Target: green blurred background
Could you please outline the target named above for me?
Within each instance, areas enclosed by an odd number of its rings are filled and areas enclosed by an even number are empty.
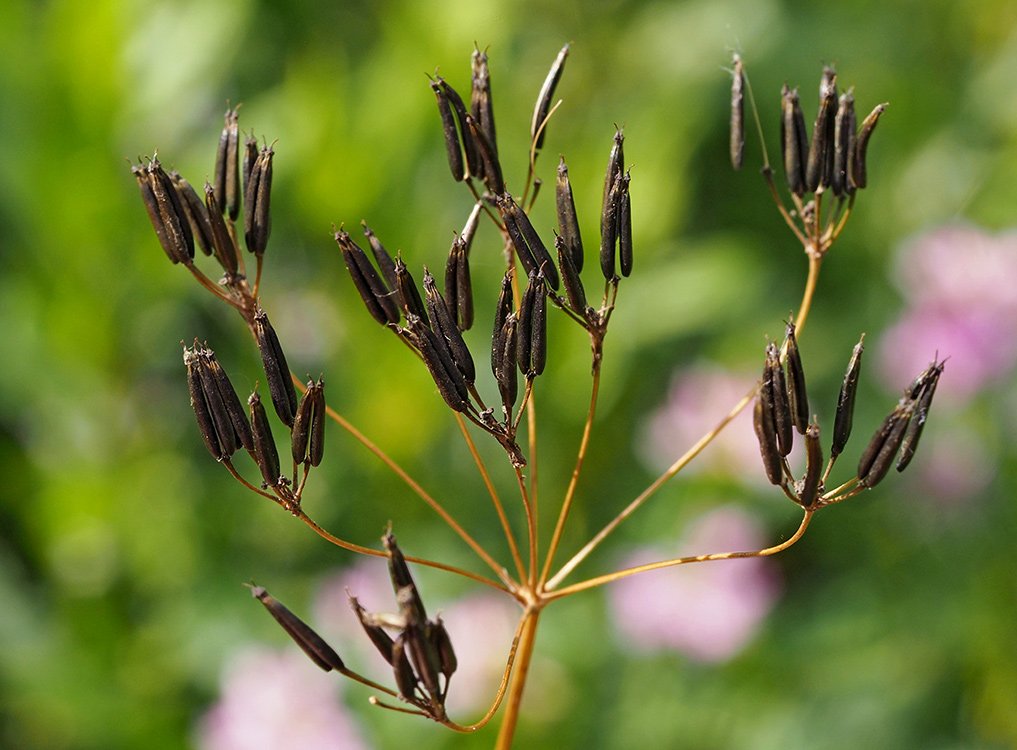
[[[436,69],[466,92],[472,46],[489,47],[500,145],[510,187],[523,179],[529,114],[548,65],[564,41],[573,45],[540,168],[551,183],[556,153],[566,153],[589,245],[596,236],[596,214],[613,122],[626,127],[638,257],[609,334],[598,428],[565,549],[574,549],[653,478],[638,439],[677,369],[710,360],[752,383],[765,341],[798,302],[806,265],[758,179],[759,143],[750,137],[744,174],[727,166],[728,55],[739,48],[747,64],[774,154],[779,86],[800,83],[810,113],[822,63],[834,63],[864,111],[883,99],[892,103],[870,151],[870,184],[824,272],[815,309],[802,343],[815,400],[832,405],[850,348],[863,330],[875,341],[904,308],[889,273],[895,249],[914,233],[961,219],[993,232],[1017,225],[1017,6],[1008,1],[819,3],[737,0],[670,2],[145,2],[7,1],[0,11],[0,325],[6,344],[0,384],[0,746],[14,748],[176,748],[196,745],[201,717],[216,700],[229,655],[250,644],[292,648],[239,584],[253,578],[304,614],[322,580],[353,561],[232,481],[204,452],[189,410],[178,341],[207,338],[242,391],[259,378],[257,357],[240,323],[162,256],[142,208],[127,162],[154,151],[198,185],[210,174],[225,101],[242,102],[241,126],[278,143],[264,298],[297,373],[325,374],[330,401],[413,473],[500,557],[505,549],[481,484],[425,371],[363,312],[330,237],[330,225],[367,219],[388,247],[437,268],[472,205],[464,188],[450,181],[426,74]],[[778,560],[784,594],[745,650],[722,665],[701,665],[663,650],[633,653],[614,634],[601,591],[547,610],[537,648],[550,679],[520,725],[519,747],[856,748],[1017,748],[1017,586],[1015,432],[1016,395],[1011,372],[963,404],[934,413],[925,440],[930,444],[961,428],[991,455],[978,494],[943,503],[921,496],[920,465],[862,498],[820,514],[803,543]],[[307,508],[324,526],[369,545],[391,519],[405,549],[471,567],[470,552],[378,462],[337,429],[329,429],[329,457],[307,493]],[[674,542],[690,517],[731,501],[754,513],[777,540],[796,524],[795,510],[775,492],[739,478],[762,473],[755,463],[678,479],[581,569],[595,575],[638,544]],[[555,319],[550,369],[539,384],[543,510],[563,491],[585,412],[588,346],[576,330]],[[365,690],[348,688],[342,697],[370,747],[490,747],[494,732],[466,738],[367,706]],[[485,225],[472,251],[480,320],[472,340],[480,363],[501,262],[496,235]],[[892,404],[898,388],[872,367],[865,376],[856,422],[866,434]],[[473,587],[422,572],[425,594],[450,600]],[[545,225],[553,215],[548,191],[534,214]]]

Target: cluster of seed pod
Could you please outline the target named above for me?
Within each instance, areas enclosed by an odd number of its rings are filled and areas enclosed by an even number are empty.
[[[766,349],[763,373],[754,406],[754,425],[766,474],[771,483],[781,487],[790,498],[809,511],[848,498],[861,490],[873,487],[884,477],[898,454],[897,468],[900,472],[908,465],[917,446],[938,380],[944,363],[936,360],[911,384],[898,404],[874,435],[861,457],[855,479],[827,494],[825,484],[836,459],[843,451],[851,434],[854,408],[863,350],[862,339],[854,348],[839,393],[828,463],[824,464],[819,425],[810,414],[805,378],[793,324],[789,323],[781,350],[772,341]],[[804,437],[806,458],[805,474],[796,480],[787,459],[792,449],[795,431]]]

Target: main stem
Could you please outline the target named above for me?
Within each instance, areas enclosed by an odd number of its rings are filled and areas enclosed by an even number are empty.
[[[516,657],[516,663],[505,707],[505,713],[494,750],[510,750],[519,718],[522,700],[536,639],[537,625],[541,609],[531,605],[524,614],[524,620]]]

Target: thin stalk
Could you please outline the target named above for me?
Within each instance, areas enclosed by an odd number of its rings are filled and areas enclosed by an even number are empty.
[[[457,414],[456,419],[467,445],[489,494],[501,524],[515,564],[520,581],[525,580],[526,576],[524,567],[515,537],[512,531],[499,496],[493,484],[491,478],[461,415]]]
[[[517,467],[515,471],[527,522],[527,528],[529,548],[529,574],[528,578],[531,589],[536,575],[537,557],[536,521],[530,500],[526,482],[521,469]]]
[[[573,471],[564,498],[550,543],[545,562],[539,581],[539,587],[543,587],[549,575],[554,556],[560,543],[564,528],[575,494],[586,453],[589,445],[599,392],[600,375],[601,371],[599,365],[594,368],[589,408]]]
[[[537,572],[537,546],[539,517],[538,506],[538,469],[536,409],[532,386],[529,389],[530,398],[527,408],[530,485],[529,496],[529,505],[526,509],[530,538],[530,555],[529,584],[531,588],[535,587]]]
[[[679,565],[717,560],[765,557],[779,553],[789,548],[802,538],[814,512],[806,510],[796,532],[788,539],[780,544],[759,550],[751,551],[716,553],[678,558],[628,568],[584,581],[545,595],[544,599],[549,601],[612,582],[636,574]]]
[[[513,740],[520,713],[520,707],[535,644],[537,625],[540,613],[540,609],[530,609],[524,614],[518,652],[516,658],[516,666],[508,695],[505,712],[494,750],[510,750]]]

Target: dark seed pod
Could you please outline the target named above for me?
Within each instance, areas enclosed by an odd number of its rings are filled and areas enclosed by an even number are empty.
[[[439,683],[440,659],[436,648],[426,635],[431,623],[418,619],[414,604],[416,593],[414,586],[407,586],[398,591],[396,597],[400,612],[407,623],[403,633],[406,639],[410,660],[420,681],[431,696],[440,696]]]
[[[426,309],[414,280],[401,257],[397,257],[395,261],[396,287],[402,308],[407,319],[411,313],[422,319],[426,325],[430,324]]]
[[[262,361],[274,409],[282,422],[292,429],[297,408],[297,399],[289,368],[277,336],[264,310],[259,308],[254,315],[254,328],[256,341]]]
[[[433,277],[425,266],[423,281],[426,303],[431,319],[432,330],[443,342],[455,367],[467,383],[473,384],[476,376],[475,363],[446,301],[439,292]]]
[[[314,404],[314,391],[315,387],[313,381],[308,381],[306,388],[299,402],[295,416],[291,433],[291,450],[293,461],[297,464],[303,464],[307,459],[307,451],[310,435]]]
[[[822,491],[821,482],[823,471],[823,458],[820,440],[820,430],[818,424],[812,422],[808,427],[805,434],[806,456],[806,474],[797,488],[799,502],[805,509],[812,509],[816,504]]]
[[[786,328],[786,359],[788,376],[787,382],[789,406],[791,411],[793,424],[800,434],[804,435],[809,422],[809,406],[804,373],[795,335],[795,325],[790,321]]]
[[[409,589],[408,600],[409,610],[414,620],[423,623],[427,618],[426,611],[417,591],[416,587],[407,563],[394,535],[389,528],[382,538],[383,544],[388,554],[388,560],[389,572],[394,592],[397,598],[404,589]]]
[[[239,250],[233,237],[227,228],[223,214],[215,196],[214,189],[210,183],[205,182],[205,202],[210,225],[212,231],[214,255],[229,278],[237,276],[239,265]]]
[[[490,145],[492,155],[496,162],[498,151],[489,73],[487,53],[475,48],[471,56],[472,72],[471,103],[472,117],[479,123],[481,132]],[[504,187],[494,192],[502,192]]]
[[[368,619],[366,611],[355,597],[349,596],[351,606],[365,632],[375,647],[390,666],[393,664],[393,649],[394,643],[392,638],[382,627],[373,623]]]
[[[517,225],[535,263],[536,268],[556,291],[559,287],[559,278],[551,256],[542,240],[539,236],[526,213],[520,209],[517,203],[509,197],[511,204],[510,208],[516,221]]]
[[[627,170],[622,177],[621,192],[618,210],[618,241],[620,270],[623,277],[627,277],[631,274],[633,259],[631,214],[629,186],[631,173]]]
[[[484,162],[481,156],[477,141],[466,120],[469,114],[461,97],[440,75],[436,80],[441,88],[442,92],[447,98],[457,119],[462,141],[468,175],[480,179],[484,179]]]
[[[513,300],[512,281],[513,276],[511,270],[504,275],[495,309],[492,336],[492,345],[491,356],[492,370],[497,377],[498,362],[502,348],[498,345],[497,340],[507,318],[512,311]]]
[[[505,193],[498,197],[497,206],[515,252],[527,274],[538,271],[538,264],[530,250],[521,230],[518,217],[523,213],[509,194]]]
[[[510,419],[518,393],[518,379],[516,365],[517,327],[517,318],[514,313],[510,313],[493,339],[493,355],[492,368],[499,390],[506,419]]]
[[[901,472],[908,466],[914,455],[921,437],[938,381],[944,367],[944,362],[933,362],[927,370],[917,379],[918,387],[914,389],[916,401],[914,413],[902,440],[901,449],[896,466],[897,471]]]
[[[248,250],[257,256],[264,255],[270,233],[270,200],[273,169],[272,165],[274,152],[271,147],[265,146],[261,150],[249,177],[244,201],[245,211],[244,219],[245,229],[245,242]]]
[[[573,263],[573,256],[567,248],[564,238],[560,236],[555,239],[555,244],[564,287],[570,307],[578,314],[585,316],[587,304],[585,292],[580,275]]]
[[[536,151],[542,148],[546,130],[545,123],[548,116],[556,88],[561,78],[569,51],[569,47],[567,43],[559,52],[544,81],[538,96],[531,122],[531,138]]]
[[[161,239],[165,236],[167,243],[164,248],[171,260],[189,265],[194,257],[194,246],[193,235],[179,196],[174,185],[157,158],[153,158],[145,168],[149,189],[158,212],[163,234],[156,230]]]
[[[454,179],[461,182],[465,176],[463,154],[450,102],[447,94],[437,81],[432,80],[430,84],[436,97],[439,112],[450,170]]]
[[[454,364],[443,336],[436,334],[421,321],[416,315],[410,314],[407,319],[408,330],[423,360],[443,399],[449,407],[456,411],[463,412],[467,410],[469,393],[467,384],[462,374]]]
[[[475,117],[467,114],[466,119],[467,127],[476,145],[482,166],[484,182],[490,192],[495,195],[499,195],[505,192],[505,186],[499,159],[494,145],[488,138]]]
[[[735,170],[740,170],[743,164],[744,148],[744,99],[745,79],[743,63],[739,55],[735,53],[733,58],[731,101],[730,136],[730,157],[732,165]]]
[[[532,337],[533,313],[537,295],[538,275],[532,272],[529,277],[528,285],[522,297],[520,304],[516,334],[516,361],[520,371],[523,375],[529,377],[531,370]]]
[[[582,242],[572,190],[564,157],[562,156],[557,170],[556,193],[556,209],[559,232],[571,257],[572,264],[577,273],[582,271],[584,259],[584,254]]]
[[[132,172],[135,176],[149,218],[160,244],[170,261],[174,264],[188,261],[186,246],[178,244],[181,236],[169,232],[164,221],[147,173],[144,167],[132,167]]]
[[[616,248],[618,243],[618,220],[623,181],[623,174],[619,172],[615,177],[614,182],[609,192],[604,211],[601,218],[601,230],[600,263],[602,272],[606,280],[610,281],[615,275]]]
[[[231,418],[230,412],[217,383],[210,364],[211,360],[208,349],[199,349],[195,341],[195,349],[202,392],[206,402],[224,459],[228,459],[235,453],[239,446],[239,442]]]
[[[457,669],[458,663],[449,635],[440,616],[438,616],[429,631],[429,639],[438,653],[441,672],[445,677],[447,681]]]
[[[260,601],[273,617],[316,665],[326,672],[334,669],[340,672],[346,672],[345,665],[337,653],[314,631],[282,604],[271,596],[265,589],[259,586],[251,586],[252,595]]]
[[[602,215],[606,213],[611,191],[616,179],[625,170],[624,147],[624,133],[622,129],[616,127],[605,176],[602,206]]]
[[[198,354],[193,350],[184,346],[183,359],[187,369],[187,380],[191,406],[196,418],[203,441],[210,454],[219,462],[227,455],[222,449],[210,410],[201,385],[200,364]]]
[[[189,224],[193,237],[197,239],[198,245],[206,256],[212,255],[214,244],[211,226],[206,208],[192,185],[176,171],[172,171],[169,175],[179,196],[181,206]]]
[[[831,449],[831,455],[835,457],[841,454],[847,443],[851,433],[855,400],[863,351],[864,333],[854,348],[842,384],[838,398]]]
[[[405,699],[410,701],[414,699],[418,680],[414,672],[407,653],[405,633],[401,633],[393,642],[392,655],[392,663],[395,679],[399,694]]]
[[[366,223],[362,220],[361,224],[378,268],[389,290],[396,290],[398,287],[398,282],[395,270],[395,265],[391,256],[374,233]]]
[[[861,485],[867,488],[872,488],[886,475],[900,447],[914,408],[914,402],[904,398],[884,421],[863,453],[859,463],[857,476]]]
[[[854,107],[854,99],[852,93],[848,91],[841,95],[835,120],[834,143],[834,157],[831,184],[834,193],[837,197],[853,194],[855,190],[855,186],[852,180],[852,173],[854,158],[856,134],[856,117]]]
[[[472,288],[469,263],[465,241],[458,235],[453,242],[446,265],[445,274],[445,299],[460,331],[464,331],[472,327],[474,316]]]
[[[766,406],[764,398],[757,395],[753,412],[753,419],[754,429],[759,443],[761,456],[768,480],[773,484],[778,486],[782,484],[782,460],[777,448],[776,432],[774,428],[772,411]],[[761,388],[761,393],[768,389],[768,384],[765,380]]]
[[[854,167],[851,173],[853,182],[858,189],[867,187],[867,150],[870,138],[882,114],[889,105],[884,102],[875,107],[863,121],[857,135],[854,158]]]
[[[805,168],[808,152],[808,145],[804,119],[799,100],[797,89],[792,90],[785,84],[782,90],[782,107],[781,136],[783,164],[789,189],[794,195],[801,197],[806,189]]]
[[[244,146],[244,153],[242,161],[242,184],[244,197],[246,196],[251,174],[259,156],[259,149],[257,143],[257,139],[252,135],[245,137]],[[245,204],[245,211],[247,210]]]
[[[215,169],[215,191],[218,204],[228,213],[231,221],[235,221],[239,212],[240,187],[239,182],[238,145],[239,137],[237,108],[227,110],[218,148]]]
[[[781,364],[777,347],[772,342],[767,346],[764,370],[764,385],[769,382],[769,389],[763,389],[760,394],[764,399],[768,398],[772,404],[772,412],[777,441],[778,450],[781,456],[786,457],[790,452],[793,446],[793,423],[788,398],[787,388],[784,370]]]
[[[399,309],[391,294],[363,251],[344,230],[340,229],[334,236],[344,258],[344,262],[356,288],[371,316],[382,325],[398,323],[400,318]]]
[[[320,376],[314,385],[314,399],[308,451],[308,459],[311,466],[315,467],[319,466],[323,458],[324,442],[324,429],[327,415],[323,381]]]
[[[254,451],[253,438],[250,425],[244,408],[225,371],[218,362],[213,351],[206,347],[199,352],[203,361],[203,365],[209,372],[222,401],[238,442],[248,451]]]
[[[281,473],[279,457],[265,409],[257,392],[251,394],[248,401],[254,448],[254,456],[267,486],[277,486]]]
[[[540,375],[545,370],[547,355],[547,318],[546,314],[547,292],[542,275],[538,274],[536,278],[536,293],[534,297],[530,324],[531,328],[530,341],[530,358],[527,376],[532,377]]]
[[[806,179],[806,188],[809,192],[828,186],[832,169],[835,121],[837,108],[836,73],[831,67],[824,67],[820,89],[820,103],[812,135],[812,141],[808,153],[805,175]]]

